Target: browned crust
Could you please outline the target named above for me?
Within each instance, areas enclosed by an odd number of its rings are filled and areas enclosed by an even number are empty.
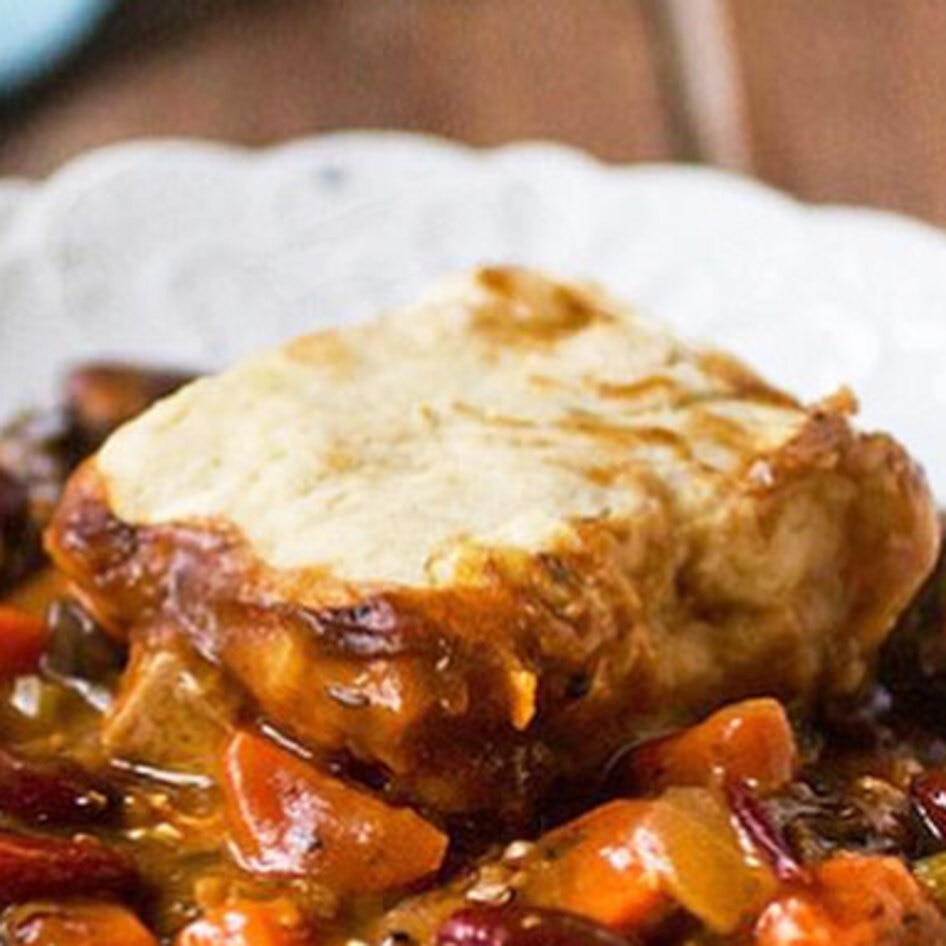
[[[239,534],[212,522],[135,528],[115,518],[94,460],[75,474],[46,538],[51,555],[114,634],[144,634],[148,625],[173,623],[208,658],[228,668],[269,719],[318,752],[345,752],[389,771],[392,791],[442,813],[486,810],[516,819],[559,778],[589,776],[619,745],[730,699],[767,692],[791,699],[849,690],[862,682],[886,633],[934,564],[939,535],[934,507],[922,474],[900,447],[886,436],[856,436],[845,419],[846,407],[829,403],[812,411],[800,434],[772,455],[757,456],[725,487],[715,519],[701,524],[683,520],[669,495],[622,536],[613,524],[579,523],[577,547],[562,554],[535,555],[484,549],[470,554],[470,586],[426,590],[345,585],[322,572],[276,572],[257,560]],[[783,599],[751,600],[727,574],[741,567],[725,557],[738,543],[751,571],[753,548],[763,551],[784,526],[786,511],[814,497],[828,497],[842,542],[824,567]],[[840,616],[822,627],[827,600]],[[528,705],[530,679],[537,682],[534,711]]]
[[[528,784],[551,779],[550,750],[538,732],[517,729],[518,680],[540,664],[543,668],[537,700],[551,739],[556,708],[571,701],[577,688],[587,697],[585,679],[602,645],[629,636],[640,617],[627,604],[607,615],[594,615],[575,590],[592,565],[551,555],[528,560],[488,554],[468,566],[480,575],[478,587],[433,591],[393,588],[347,587],[317,572],[274,572],[259,563],[235,531],[209,523],[135,529],[110,514],[106,489],[93,461],[76,473],[47,538],[47,548],[92,610],[118,636],[149,634],[149,627],[175,625],[209,659],[226,667],[289,734],[325,752],[347,752],[381,765],[395,775],[394,792],[421,798],[439,810],[502,809],[517,818],[533,791]],[[641,640],[635,697],[621,700],[621,711],[648,704],[652,657]],[[618,711],[613,691],[607,686],[596,700]],[[610,598],[604,573],[596,597]],[[269,667],[285,675],[281,680],[267,677]]]
[[[472,328],[475,333],[488,343],[504,346],[550,346],[597,323],[614,322],[614,314],[595,304],[593,297],[564,284],[548,282],[523,269],[496,266],[481,268],[476,274],[477,281],[495,301],[478,303],[473,310]]]
[[[766,381],[741,360],[728,353],[715,350],[706,350],[698,354],[698,361],[701,368],[707,375],[720,381],[725,389],[735,397],[743,398],[773,406],[799,410],[803,407],[797,399]]]

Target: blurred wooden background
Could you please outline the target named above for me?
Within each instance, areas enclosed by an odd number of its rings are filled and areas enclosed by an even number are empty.
[[[119,139],[155,135],[201,135],[258,145],[338,127],[392,127],[436,132],[480,144],[545,136],[587,148],[607,161],[698,160],[740,168],[810,199],[860,202],[907,211],[946,224],[946,3],[937,0],[480,0],[124,0],[90,45],[56,76],[16,100],[0,103],[0,174],[45,174],[81,150]]]

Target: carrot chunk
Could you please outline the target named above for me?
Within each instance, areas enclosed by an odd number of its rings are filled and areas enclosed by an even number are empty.
[[[314,942],[306,930],[298,910],[288,901],[261,902],[241,900],[211,910],[202,918],[188,925],[178,936],[175,946],[309,946]]]
[[[434,942],[438,930],[450,933],[447,939],[487,933],[461,923],[462,929],[450,927],[450,917],[465,917],[470,904],[507,907],[510,903],[520,910],[577,917],[633,941],[649,941],[674,914],[685,911],[703,922],[713,933],[728,934],[749,928],[780,888],[777,877],[737,827],[734,816],[718,792],[698,787],[672,788],[656,799],[615,800],[541,836],[534,842],[518,841],[508,846],[499,859],[484,863],[447,886],[404,901],[387,914],[368,939],[374,943],[398,932],[420,943]]]
[[[927,898],[917,881],[901,861],[893,857],[837,855],[815,869],[813,885],[789,891],[771,902],[758,920],[755,936],[756,946],[943,946],[946,942],[946,920]]]
[[[781,704],[771,698],[744,701],[725,708],[687,730],[641,745],[631,752],[626,763],[625,780],[635,788],[655,792],[670,786],[703,786],[722,781],[747,781],[763,792],[776,789],[791,780],[797,767],[798,753],[793,731]]]
[[[667,915],[672,904],[662,891],[659,876],[643,862],[636,847],[637,832],[652,810],[652,803],[641,801],[616,801],[598,808],[578,819],[544,836],[538,843],[536,858],[526,870],[520,896],[527,904],[572,912],[621,932],[638,931],[654,925]]]
[[[0,605],[0,678],[7,678],[35,672],[46,647],[47,639],[47,629],[44,621],[18,608]]]
[[[60,904],[29,905],[12,910],[7,920],[6,927],[11,946],[107,946],[158,946],[157,940],[131,911],[115,904],[77,901]]]
[[[681,906],[717,932],[729,933],[756,917],[778,888],[773,872],[745,848],[726,805],[709,790],[698,788],[676,788],[653,800],[619,800],[605,805],[540,838],[514,882],[520,904],[572,912],[621,933],[647,933]]]
[[[396,808],[325,773],[264,738],[241,731],[230,738],[224,753],[223,791],[234,850],[242,865],[253,872],[286,876],[308,876],[318,878],[338,892],[376,892],[409,885],[437,871],[443,860],[449,839],[410,809]]]

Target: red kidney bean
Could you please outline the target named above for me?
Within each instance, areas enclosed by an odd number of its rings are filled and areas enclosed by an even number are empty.
[[[33,824],[52,824],[62,826],[73,826],[105,823],[115,813],[117,800],[109,790],[75,768],[47,763],[36,763],[19,758],[6,750],[0,749],[0,812]]]
[[[805,871],[796,858],[782,832],[769,815],[763,804],[744,783],[729,783],[726,787],[727,799],[737,823],[751,843],[766,857],[777,877],[786,882],[805,880],[807,876]]]
[[[436,938],[437,946],[627,946],[631,941],[598,924],[566,912],[510,905],[502,907],[481,906],[465,908],[455,913],[440,927]]]
[[[910,795],[913,808],[921,823],[937,846],[946,845],[946,770],[929,770],[915,777],[910,785]]]
[[[85,836],[67,839],[23,835],[7,831],[0,831],[0,906],[47,898],[103,896],[125,896],[131,894],[137,885],[138,875],[133,862],[123,854],[91,838]]]

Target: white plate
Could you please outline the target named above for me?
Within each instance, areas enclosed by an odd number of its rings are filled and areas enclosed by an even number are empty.
[[[406,135],[344,133],[257,153],[179,142],[124,146],[85,157],[46,183],[0,185],[0,414],[48,398],[64,365],[87,356],[122,356],[214,368],[253,348],[305,330],[364,317],[382,307],[408,300],[430,280],[482,261],[519,261],[602,281],[688,336],[736,350],[776,381],[814,400],[847,383],[862,397],[864,425],[892,430],[923,460],[940,496],[946,497],[946,438],[940,434],[946,412],[946,239],[931,228],[877,211],[808,207],[751,182],[709,170],[671,167],[608,168],[572,150],[537,143],[484,152]]]

